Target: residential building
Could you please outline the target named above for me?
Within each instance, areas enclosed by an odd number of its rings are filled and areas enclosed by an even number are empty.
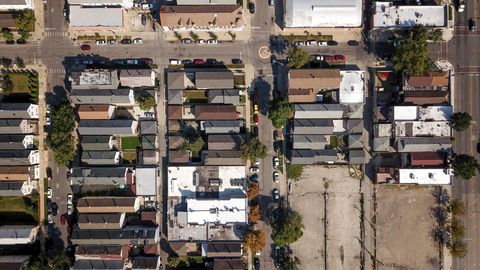
[[[24,184],[23,182],[0,182],[0,196],[4,197],[13,196],[17,196],[15,197],[28,195],[31,193],[27,194],[24,194],[22,190],[22,188]]]
[[[28,225],[6,225],[4,226],[0,226],[0,245],[11,245],[30,244],[36,241],[39,228],[40,227]]]
[[[89,7],[109,7],[111,6],[115,7],[120,6],[126,9],[134,7],[133,6],[134,0],[68,0],[69,5],[79,5]]]
[[[431,185],[450,185],[453,177],[453,171],[443,168],[412,168],[414,169],[407,168],[409,169],[398,169],[398,184],[408,184]]]
[[[206,134],[214,134],[235,133],[240,133],[240,131],[243,126],[243,121],[241,120],[214,120],[210,121],[206,120],[208,121],[202,121],[200,122],[200,126],[201,130],[205,131]]]
[[[285,0],[284,11],[284,28],[320,28],[343,27],[362,27],[362,19],[363,5],[361,0],[337,0],[333,2],[313,0]]]
[[[441,152],[415,152],[411,153],[402,153],[402,167],[406,168],[410,167],[417,168],[424,167],[434,168],[445,167],[446,161],[446,154]]]
[[[131,106],[135,104],[134,90],[130,89],[73,89],[70,94],[70,98],[73,104],[77,105],[86,104],[90,105],[93,104],[109,104],[119,106]]]
[[[105,196],[101,197],[83,197],[77,200],[77,211],[80,213],[134,213],[140,210],[140,202],[139,198],[135,197],[110,197]]]
[[[242,10],[242,6],[234,5],[212,5],[208,6],[202,5],[178,5],[176,6],[168,5],[161,6],[159,11],[160,17],[160,24],[164,31],[228,31],[243,30],[244,24]]]
[[[82,120],[78,122],[78,133],[81,135],[132,135],[137,133],[138,122],[134,120],[129,120],[116,119],[112,120]]]
[[[0,119],[0,134],[29,134],[36,133],[37,131],[38,126],[37,122],[34,122],[30,120],[24,119]]]
[[[82,71],[72,71],[70,78],[73,90],[80,89],[101,89],[105,90],[114,89],[118,88],[119,82],[118,77],[117,70],[90,69],[86,69]],[[98,22],[98,19],[102,20],[102,17],[107,17],[109,16],[103,15],[89,19],[94,23]],[[103,9],[103,8],[87,8],[85,9],[100,10],[112,10],[109,8]],[[82,20],[88,19],[87,17],[83,17]],[[73,19],[70,17],[71,21]],[[70,27],[72,24],[70,22]]]
[[[171,90],[175,90],[194,89],[195,87],[195,73],[191,72],[179,71],[169,71],[167,74],[167,83],[169,91]]]
[[[152,270],[161,269],[161,260],[160,256],[138,256],[131,258],[132,268],[132,270]]]
[[[364,71],[344,71],[340,71],[341,78],[339,94],[339,99],[340,103],[344,104],[359,103],[364,103],[365,82],[364,79]]]
[[[155,87],[155,72],[150,69],[121,69],[119,77],[121,86],[124,87],[134,88],[139,87]]]
[[[75,247],[75,256],[76,260],[92,259],[109,260],[120,260],[128,258],[129,246],[125,245],[126,246],[104,245],[79,245]]]
[[[109,29],[115,31],[123,30],[124,23],[123,14],[124,10],[120,7],[113,6],[107,7],[96,7],[77,5],[69,5],[69,28],[78,31],[82,31],[88,30],[93,31],[97,30]]]
[[[126,221],[125,218],[125,213],[80,213],[78,216],[77,226],[78,224],[79,229],[84,230],[92,230],[90,229],[97,230],[120,229],[124,226]]]
[[[215,258],[213,262],[213,270],[243,270],[245,267],[245,262],[241,259],[236,259],[232,258],[222,259],[224,258],[219,259]]]
[[[102,245],[125,245],[129,244],[134,245],[141,245],[158,243],[160,239],[159,234],[159,227],[149,227],[137,226],[135,227],[124,227],[123,229],[89,230],[79,230],[77,226],[72,229],[71,240],[74,245],[91,245],[95,244]]]
[[[94,135],[90,136],[82,136],[80,139],[80,145],[83,151],[108,151],[113,150],[114,145],[113,143],[114,139],[113,136],[97,136]]]
[[[238,119],[238,115],[235,106],[231,105],[196,105],[194,111],[195,109],[195,120],[234,120]]]
[[[112,119],[114,115],[115,110],[115,106],[110,105],[106,104],[95,104],[97,105],[92,104],[88,105],[87,104],[83,104],[78,107],[78,115],[80,120],[99,120]]]
[[[325,149],[325,146],[329,145],[329,143],[327,140],[326,136],[322,135],[307,134],[303,134],[301,135],[293,135],[292,137],[293,145],[293,149],[313,149],[311,150]]]
[[[0,150],[0,166],[25,166],[37,164],[39,163],[40,156],[38,150],[18,150],[14,151],[10,150]]]
[[[169,120],[180,120],[184,118],[183,111],[183,106],[179,105],[168,105],[167,108],[167,116]]]
[[[32,135],[0,135],[0,149],[32,149],[35,147],[34,142],[34,136]]]
[[[126,185],[125,184],[130,181],[128,180],[133,178],[133,173],[130,168],[126,167],[91,167],[93,168],[85,167],[76,167],[71,169],[70,177],[70,181],[71,185],[96,186],[110,186],[114,187]]]
[[[363,149],[349,149],[348,156],[349,156],[348,159],[349,164],[354,165],[363,165],[367,161],[366,158],[365,150]]]
[[[240,104],[240,90],[230,89],[228,90],[208,90],[208,103],[213,104],[229,104],[236,105]]]
[[[209,242],[207,243],[202,243],[201,248],[203,257],[212,258],[237,258],[241,257],[243,253],[242,242]]]
[[[1,182],[6,181],[6,182],[17,181],[23,182],[35,179],[34,174],[34,172],[35,168],[30,166],[0,166],[0,180]]]
[[[295,104],[295,113],[294,118],[297,119],[342,119],[344,114],[344,107],[340,104],[328,104],[317,103],[313,104]]]
[[[224,225],[231,223],[241,223],[246,224],[248,220],[247,210],[248,206],[248,202],[245,197],[243,198],[215,199],[206,199],[188,198],[186,199],[187,209],[187,224],[204,225],[207,223],[212,223]]]
[[[157,149],[156,144],[156,136],[154,135],[145,135],[140,137],[141,139],[141,145],[143,150],[153,150]]]
[[[448,101],[448,91],[436,90],[416,90],[414,91],[405,91],[403,94],[404,97],[403,104],[408,105],[415,105],[422,106],[427,105],[446,104]]]
[[[157,184],[156,186],[157,178],[157,167],[137,167],[135,170],[135,192],[137,196],[155,196],[157,193]]]
[[[321,100],[323,93],[328,90],[334,90],[339,89],[341,80],[340,71],[337,69],[299,69],[295,70],[290,70],[288,74],[288,98],[290,103],[313,103]]]
[[[245,161],[241,157],[241,151],[221,150],[206,150],[208,151],[203,151],[204,157],[204,164],[208,166],[240,166],[245,165]]]
[[[234,76],[232,71],[199,71],[195,73],[195,85],[197,89],[222,89],[220,90],[229,89],[234,89]]]
[[[38,109],[38,105],[29,103],[2,103],[4,102],[0,103],[0,118],[5,119],[38,119],[39,117]]]
[[[395,5],[394,2],[375,2],[374,4],[373,23],[373,28],[379,28],[400,29],[411,28],[418,24],[424,25],[428,27],[448,27],[448,5]]]
[[[143,150],[139,151],[139,161],[140,161],[139,165],[147,166],[148,165],[156,165],[158,164],[157,159],[157,154],[156,150],[149,150],[141,149]]]
[[[30,9],[34,9],[34,0],[3,0],[1,1],[0,2],[0,10],[19,10]]]
[[[75,261],[72,269],[75,270],[93,270],[97,269],[114,270],[124,270],[124,261],[122,260],[104,260],[100,259],[90,260],[84,259],[80,259]]]
[[[441,137],[424,137],[410,138],[400,138],[396,140],[395,145],[395,149],[399,152],[435,152],[442,151],[440,152],[448,151],[452,146],[452,142],[450,137],[443,138]]]
[[[87,151],[83,150],[81,156],[81,162],[88,166],[112,166],[119,165],[120,161],[120,152],[118,151]]]
[[[354,134],[363,133],[364,128],[364,124],[363,119],[348,119],[347,122],[347,130],[349,134]]]
[[[169,136],[168,139],[168,148],[171,149],[178,149],[185,143],[185,139],[181,136]]]
[[[169,90],[167,94],[168,94],[168,102],[166,102],[170,105],[183,105],[184,101],[183,92],[185,91],[181,90]]]
[[[208,149],[211,150],[240,150],[241,145],[245,143],[246,141],[246,134],[210,134],[212,135],[208,135],[207,144]]]
[[[191,153],[177,150],[169,150],[168,159],[169,157],[169,164],[186,164],[190,162],[190,154]]]
[[[293,130],[292,134],[297,135],[313,135],[311,134],[321,135],[334,134],[335,128],[335,124],[333,120],[327,119],[293,119]]]
[[[338,160],[337,151],[333,149],[312,150],[310,149],[293,149],[291,152],[291,164],[298,164],[307,165],[320,164],[325,163],[332,164]]]
[[[140,124],[140,134],[143,135],[155,135],[157,132],[157,122],[155,121],[141,121]]]
[[[444,91],[448,91],[449,87],[449,72],[445,71],[434,71],[419,75],[410,75],[404,74],[404,81],[403,90],[407,91],[414,90],[418,91],[419,90],[431,90]]]

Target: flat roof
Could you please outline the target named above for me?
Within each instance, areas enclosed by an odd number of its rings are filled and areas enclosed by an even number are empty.
[[[420,169],[399,169],[399,184],[410,184],[431,185],[447,185],[451,184],[452,176],[449,170],[443,169]]]
[[[147,168],[138,168],[138,166],[135,170],[136,184],[136,195],[155,195],[157,194],[156,185],[156,169],[155,167]]]
[[[341,78],[339,95],[340,99],[340,103],[363,103],[364,97],[365,86],[364,77],[364,71],[340,71]]]
[[[202,199],[188,198],[186,199],[187,207],[187,222],[190,224],[204,225],[206,223],[227,224],[230,223],[247,223],[247,210],[248,204],[246,196],[245,198],[215,199]]]
[[[426,107],[414,106],[393,106],[394,114],[394,120],[397,121],[407,120],[434,121],[449,121],[453,114],[453,110],[452,106],[448,105],[442,106],[430,106]]]
[[[450,122],[444,121],[430,121],[426,122],[422,121],[399,121],[395,123],[395,137],[421,137],[425,136],[446,137],[451,137],[451,129]]]
[[[375,2],[375,10],[373,16],[373,26],[376,28],[386,28],[390,27],[397,28],[409,28],[414,26],[420,24],[430,27],[447,27],[447,6],[445,5],[440,6],[424,5],[396,5],[392,2]]]
[[[123,9],[119,7],[85,7],[74,5],[70,5],[70,14],[69,12],[70,26],[73,27],[123,27]]]

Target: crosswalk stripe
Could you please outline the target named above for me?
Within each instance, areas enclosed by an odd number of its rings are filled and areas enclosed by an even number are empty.
[[[55,74],[65,74],[65,70],[63,69],[48,69],[48,73]]]
[[[68,35],[68,33],[66,32],[46,32],[46,34],[44,35],[48,36],[63,37],[69,36]]]

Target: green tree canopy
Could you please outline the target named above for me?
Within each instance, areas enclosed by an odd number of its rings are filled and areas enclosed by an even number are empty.
[[[14,38],[14,36],[10,29],[2,29],[2,37],[7,40],[13,40]]]
[[[452,115],[452,120],[451,118],[453,128],[458,131],[463,131],[469,128],[471,124],[472,120],[472,117],[466,112],[457,112]]]
[[[189,151],[195,153],[199,152],[203,147],[205,143],[201,136],[192,136],[187,138],[186,138],[184,143],[183,144],[180,148],[181,151],[185,152]]]
[[[287,165],[287,177],[290,179],[297,180],[302,176],[303,170],[303,165],[292,164],[288,164],[290,165]]]
[[[43,270],[47,269],[54,270],[66,270],[70,269],[70,260],[68,256],[67,256],[65,252],[61,252],[60,254],[54,255],[50,255],[46,257],[40,256],[35,257],[30,260],[28,266],[27,265],[27,270]]]
[[[450,225],[451,233],[452,237],[456,238],[460,238],[464,237],[465,233],[465,228],[463,222],[459,219],[455,217],[453,217]]]
[[[52,149],[54,153],[54,157],[57,163],[61,165],[66,165],[74,159],[76,149],[74,143],[74,139],[71,133],[72,133],[75,127],[75,123],[73,107],[69,103],[65,102],[60,105],[60,106],[52,108],[51,113],[51,120],[52,124],[51,128],[47,137],[47,143]]]
[[[299,270],[300,268],[301,262],[299,258],[298,257],[294,257],[286,256],[283,260],[281,265],[280,268],[282,270]]]
[[[300,68],[304,66],[308,63],[310,56],[307,52],[299,48],[289,48],[287,52],[289,58],[288,65],[289,68]]]
[[[253,137],[249,142],[245,142],[241,147],[241,155],[242,159],[246,160],[250,160],[253,161],[257,159],[261,159],[265,158],[267,154],[267,150],[265,145],[261,143],[258,137]]]
[[[448,209],[450,211],[452,215],[456,216],[465,214],[465,206],[463,202],[458,199],[454,199],[449,202]]]
[[[291,210],[284,210],[285,212],[280,218],[279,222],[272,224],[273,230],[272,235],[272,239],[276,245],[280,246],[284,246],[296,242],[303,234],[303,230],[304,226],[303,221],[301,216],[298,212]]]
[[[14,19],[15,21],[16,27],[18,28],[19,32],[22,31],[26,31],[30,32],[34,31],[36,19],[35,18],[34,11],[29,9],[20,12],[16,14]]]
[[[479,168],[480,166],[475,158],[471,156],[463,154],[462,154],[455,156],[452,166],[454,171],[455,176],[457,176],[461,177],[466,180],[467,180],[471,179]]]
[[[156,104],[155,98],[152,96],[148,95],[145,95],[137,97],[137,101],[140,108],[141,109],[145,111],[147,111],[154,107]]]
[[[273,99],[270,103],[269,112],[269,117],[272,121],[272,123],[275,128],[280,128],[282,127],[287,123],[288,119],[293,117],[294,113],[294,108],[293,104],[290,104],[286,98],[275,98],[277,99]]]
[[[411,75],[417,75],[422,73],[431,69],[431,63],[428,57],[428,32],[426,27],[422,25],[416,25],[413,29],[408,32],[405,41],[400,44],[396,49],[392,59],[395,71],[405,71]]]
[[[464,258],[466,254],[467,250],[467,248],[466,244],[462,241],[458,239],[454,239],[449,243],[447,243],[447,247],[453,257],[462,258]]]

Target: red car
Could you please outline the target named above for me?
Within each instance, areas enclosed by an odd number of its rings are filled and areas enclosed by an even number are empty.
[[[327,62],[333,62],[334,61],[334,57],[327,55],[324,56],[324,61]]]
[[[153,64],[153,60],[149,58],[142,58],[141,60],[146,64],[148,65]]]
[[[334,57],[335,61],[345,61],[346,59],[344,55],[335,55]]]
[[[255,125],[258,125],[259,121],[259,117],[257,113],[256,115],[255,113],[254,118]]]
[[[91,50],[91,49],[90,45],[84,44],[80,46],[81,50],[86,51]]]
[[[201,64],[205,64],[205,60],[201,59],[194,59],[194,64],[201,65]]]
[[[66,221],[64,216],[63,214],[60,218],[60,221],[62,225],[65,225]]]

